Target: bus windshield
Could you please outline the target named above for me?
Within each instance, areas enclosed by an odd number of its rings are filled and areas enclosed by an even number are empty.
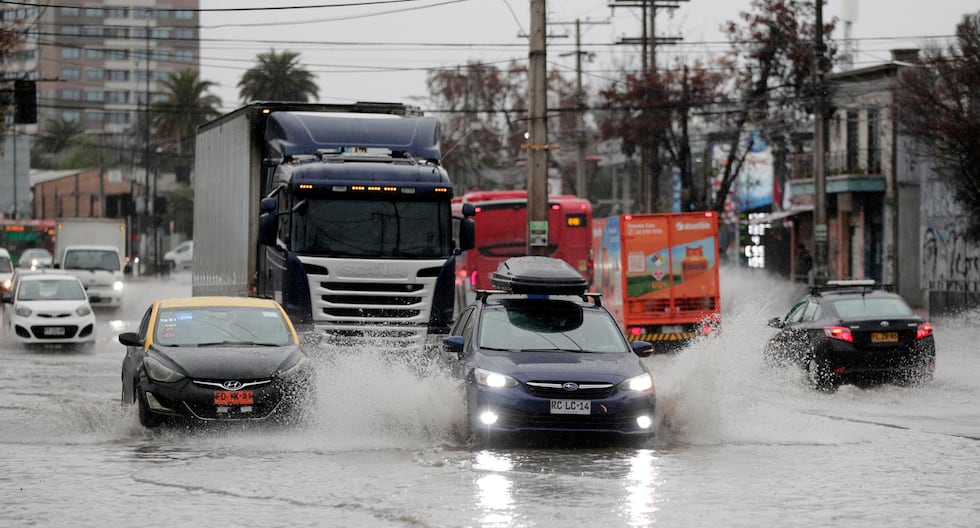
[[[306,210],[293,216],[292,249],[296,254],[373,258],[446,258],[451,252],[451,226],[450,203],[445,201],[317,200],[311,199]]]

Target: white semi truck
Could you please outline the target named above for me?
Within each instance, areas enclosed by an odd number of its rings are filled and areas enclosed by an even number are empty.
[[[251,103],[199,127],[196,137],[193,294],[272,297],[282,304],[299,330],[334,342],[423,343],[447,332],[452,322],[455,255],[473,246],[473,224],[469,216],[452,217],[453,187],[440,161],[439,122],[416,109],[400,104],[374,103],[331,105],[300,103]]]
[[[54,267],[62,269],[78,277],[86,288],[91,306],[117,308],[122,305],[125,286],[125,275],[130,267],[125,260],[127,231],[125,222],[116,219],[100,218],[58,218],[56,222],[56,228],[54,252]]]

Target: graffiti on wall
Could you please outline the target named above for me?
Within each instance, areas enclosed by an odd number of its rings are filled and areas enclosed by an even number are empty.
[[[962,209],[944,184],[935,180],[926,181],[926,188],[923,194],[923,209],[922,244],[921,248],[923,281],[932,289],[943,289],[954,290],[975,288],[980,279],[980,244],[968,240],[965,236],[966,227],[962,221]]]

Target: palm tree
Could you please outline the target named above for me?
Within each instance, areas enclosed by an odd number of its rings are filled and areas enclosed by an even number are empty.
[[[174,154],[174,169],[180,181],[188,181],[190,161],[193,157],[194,141],[197,126],[220,115],[221,98],[208,92],[216,83],[201,80],[196,70],[184,70],[169,77],[163,84],[168,93],[167,99],[153,104],[151,108],[151,122],[155,138],[169,146],[165,150]]]
[[[63,158],[67,156],[66,151],[75,144],[84,133],[84,128],[79,121],[59,119],[47,119],[44,124],[43,128],[32,148],[32,166],[40,168],[58,168]]]
[[[299,65],[299,53],[288,51],[276,53],[274,49],[267,53],[260,53],[257,57],[258,64],[246,71],[238,84],[240,96],[244,102],[259,101],[300,101],[305,102],[318,99],[319,90],[313,74]]]

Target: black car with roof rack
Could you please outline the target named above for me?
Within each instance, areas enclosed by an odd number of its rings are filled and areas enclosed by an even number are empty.
[[[639,358],[651,355],[652,344],[639,341],[630,343],[596,294],[586,293],[587,283],[580,273],[562,260],[546,257],[515,257],[501,263],[490,279],[495,290],[478,290],[476,301],[463,310],[444,342],[444,349],[458,358],[454,368],[465,384],[470,435],[482,443],[508,439],[520,434],[541,434],[566,441],[598,436],[645,441],[656,433],[654,377]]]
[[[916,383],[932,380],[935,364],[935,344],[932,325],[912,310],[890,285],[877,283],[872,280],[838,280],[811,287],[809,292],[794,304],[785,316],[769,319],[768,324],[778,330],[765,347],[765,357],[770,364],[794,364],[803,368],[811,387],[822,390],[834,390],[842,384],[850,382],[871,383],[891,382]]]

